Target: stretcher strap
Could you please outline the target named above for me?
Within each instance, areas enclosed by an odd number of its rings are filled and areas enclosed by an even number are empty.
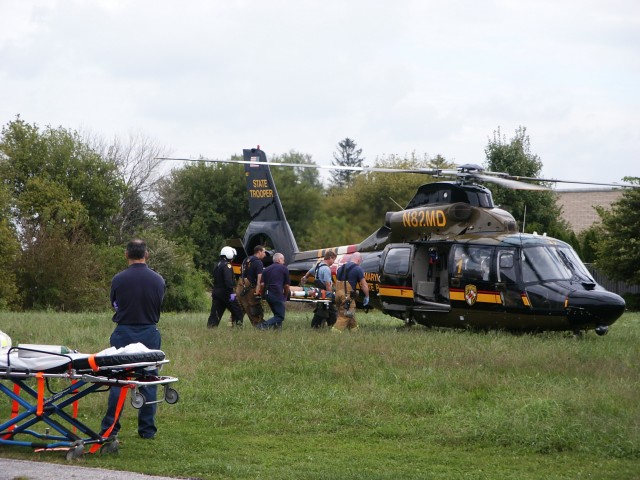
[[[115,426],[118,421],[126,398],[127,390],[135,387],[132,385],[126,385],[121,388],[118,400],[113,423],[102,435],[103,438],[108,438],[111,434]],[[101,444],[95,443],[89,450],[90,453],[94,453],[100,448]]]
[[[95,359],[95,354],[93,354],[89,356],[87,360],[89,364],[93,371],[98,371],[99,369]]]
[[[75,419],[77,419],[78,415],[78,400],[76,399],[73,403],[72,412],[74,420]],[[76,378],[71,380],[72,385],[77,383],[77,382]],[[74,435],[77,431],[77,428],[74,424],[73,429],[73,430]],[[72,393],[76,394],[78,393],[78,389],[74,389]]]
[[[43,372],[38,372],[35,376],[37,380],[37,387],[38,391],[36,416],[42,416],[44,409],[44,388],[45,384]]]
[[[20,405],[17,400],[14,399],[12,403],[11,420],[17,417],[19,410]],[[13,388],[13,392],[16,396],[20,396],[21,387],[16,383],[14,383]],[[8,431],[13,431],[17,425],[13,424],[8,427]],[[3,437],[3,439],[8,439],[12,437],[8,434]]]

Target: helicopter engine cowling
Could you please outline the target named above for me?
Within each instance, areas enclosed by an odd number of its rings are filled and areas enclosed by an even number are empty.
[[[625,312],[625,302],[623,298],[614,293],[602,290],[576,290],[568,295],[566,304],[567,314],[570,321],[582,324],[593,324],[597,327],[604,327],[612,324]]]

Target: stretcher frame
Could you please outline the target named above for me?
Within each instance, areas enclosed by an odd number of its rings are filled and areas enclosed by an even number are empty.
[[[110,435],[113,426],[102,435],[89,427],[77,418],[78,401],[91,393],[108,391],[112,386],[121,388],[114,423],[119,419],[127,391],[131,389],[131,404],[136,410],[147,404],[159,403],[165,401],[170,404],[176,403],[179,397],[177,391],[170,386],[179,380],[174,377],[153,375],[150,370],[160,369],[169,362],[161,351],[149,351],[160,353],[163,359],[146,360],[117,364],[108,364],[118,357],[101,357],[93,355],[78,359],[72,355],[47,352],[40,353],[66,358],[68,361],[47,371],[37,371],[29,369],[16,369],[10,365],[11,353],[16,350],[38,351],[18,346],[9,349],[7,355],[7,366],[0,366],[0,389],[12,402],[11,418],[0,425],[0,445],[31,447],[36,451],[65,450],[67,459],[72,460],[85,454],[85,446],[90,446],[89,453],[95,453],[99,448],[102,453],[118,452],[118,437]],[[139,386],[163,386],[162,398],[148,402],[139,390]],[[71,384],[56,393],[49,389],[49,379],[67,379]],[[45,423],[44,433],[33,430],[33,425]],[[13,388],[7,387],[1,380],[7,380],[13,383]],[[34,437],[34,441],[23,440],[17,436]],[[130,360],[137,355],[127,354],[124,358]],[[28,383],[33,378],[36,382],[35,388]],[[72,415],[64,410],[72,406]],[[45,383],[50,395],[45,397]]]

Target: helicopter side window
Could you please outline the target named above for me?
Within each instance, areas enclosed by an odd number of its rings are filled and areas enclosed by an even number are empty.
[[[516,283],[517,282],[515,266],[515,256],[514,251],[510,250],[506,251],[498,251],[498,282]]]
[[[472,280],[476,280],[489,281],[491,273],[491,260],[493,252],[493,247],[484,247],[461,245],[455,247],[454,253],[453,276],[459,278],[463,277]]]
[[[383,272],[389,275],[408,275],[409,271],[409,263],[411,252],[411,248],[394,248],[389,250],[385,258]]]

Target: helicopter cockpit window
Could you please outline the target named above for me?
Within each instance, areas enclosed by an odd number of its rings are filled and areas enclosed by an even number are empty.
[[[391,248],[388,252],[385,258],[383,272],[389,275],[408,275],[409,271],[409,265],[411,252],[411,248]]]
[[[552,280],[571,280],[573,275],[570,269],[562,258],[557,248],[552,246],[536,246],[522,249],[522,276],[525,283],[549,281]]]
[[[574,250],[570,248],[557,248],[558,254],[567,267],[572,271],[573,278],[579,281],[584,281],[592,283],[595,283],[594,279],[586,267],[582,262]]]
[[[480,280],[489,281],[491,273],[491,260],[493,252],[493,247],[485,247],[461,245],[457,245],[454,250],[454,267],[453,276],[459,278],[463,277],[472,280]]]

